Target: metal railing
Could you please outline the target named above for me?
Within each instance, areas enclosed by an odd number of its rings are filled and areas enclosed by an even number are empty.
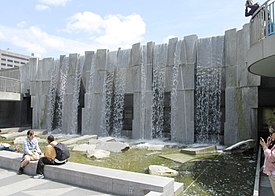
[[[267,0],[264,4],[260,6],[256,12],[254,13],[250,22],[250,44],[251,46],[257,43],[268,36],[275,34],[275,23],[274,8],[275,0]]]
[[[0,76],[0,92],[7,92],[20,93],[21,91],[21,85],[20,80],[18,80],[16,79],[3,76]]]

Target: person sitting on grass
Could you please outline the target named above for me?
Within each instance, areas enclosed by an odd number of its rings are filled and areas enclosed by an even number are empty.
[[[23,145],[23,158],[22,158],[19,170],[17,174],[20,175],[23,173],[24,169],[29,163],[31,161],[39,160],[41,153],[41,152],[37,139],[35,138],[34,131],[32,130],[28,130],[27,134],[27,138],[24,140]]]
[[[38,162],[37,167],[36,174],[38,175],[33,176],[33,178],[38,179],[43,179],[44,177],[44,167],[46,164],[51,165],[60,165],[66,163],[64,162],[60,162],[57,160],[56,159],[56,151],[54,147],[55,145],[56,147],[57,143],[58,142],[54,141],[54,137],[53,135],[49,135],[47,138],[48,145],[45,147],[44,156],[40,158]]]

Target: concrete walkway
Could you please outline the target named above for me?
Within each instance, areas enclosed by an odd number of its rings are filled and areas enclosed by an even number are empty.
[[[72,196],[76,196],[74,195],[80,196],[84,195],[97,196],[110,196],[110,194],[106,194],[98,192],[69,185],[52,181],[45,179],[34,179],[30,176],[26,175],[17,175],[15,171],[12,171],[0,168],[0,196],[6,196],[10,195],[15,196],[33,196],[40,195],[38,196],[48,195],[63,196],[61,195]]]

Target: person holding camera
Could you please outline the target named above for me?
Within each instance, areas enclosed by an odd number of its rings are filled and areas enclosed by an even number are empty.
[[[270,127],[269,125],[269,130],[270,136],[267,142],[261,137],[260,140],[260,145],[262,146],[264,153],[265,159],[265,163],[263,167],[263,172],[268,175],[272,188],[273,193],[275,194],[275,163],[274,165],[275,159],[275,146],[274,146],[270,148],[269,147],[272,141],[274,142],[275,140],[275,123],[273,123]]]
[[[253,15],[259,7],[260,7],[258,3],[253,4],[253,1],[251,0],[247,0],[245,4],[245,17],[252,16],[253,16]],[[249,8],[250,10],[247,9]]]
[[[18,173],[18,175],[21,175],[23,173],[24,169],[29,163],[31,161],[39,160],[41,153],[42,155],[37,139],[35,138],[34,131],[32,130],[28,130],[27,134],[27,138],[24,140],[23,145],[23,157],[21,161],[20,167]]]

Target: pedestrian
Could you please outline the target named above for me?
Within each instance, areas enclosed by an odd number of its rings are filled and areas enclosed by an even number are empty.
[[[31,161],[39,160],[41,153],[41,152],[37,139],[35,138],[34,131],[32,130],[28,130],[27,134],[27,138],[24,140],[23,145],[23,157],[21,161],[20,167],[18,173],[18,175],[21,175],[23,173],[24,169],[29,163]]]
[[[270,141],[264,142],[266,141],[262,138],[260,138],[260,145],[262,146],[264,153],[265,159],[265,163],[263,167],[263,172],[268,175],[272,188],[272,190],[275,196],[275,163],[274,165],[275,159],[275,146],[274,146],[270,149],[268,148],[271,142]],[[269,126],[269,131],[271,139],[274,143],[275,139],[275,123],[273,123],[273,124]]]
[[[40,158],[38,162],[37,167],[36,174],[38,175],[33,176],[33,178],[38,179],[43,179],[44,177],[44,167],[46,164],[51,165],[58,165],[63,164],[67,161],[61,162],[57,161],[56,158],[56,151],[54,147],[55,145],[56,147],[57,143],[54,139],[54,137],[53,135],[49,135],[47,138],[48,145],[45,147],[44,156]]]

